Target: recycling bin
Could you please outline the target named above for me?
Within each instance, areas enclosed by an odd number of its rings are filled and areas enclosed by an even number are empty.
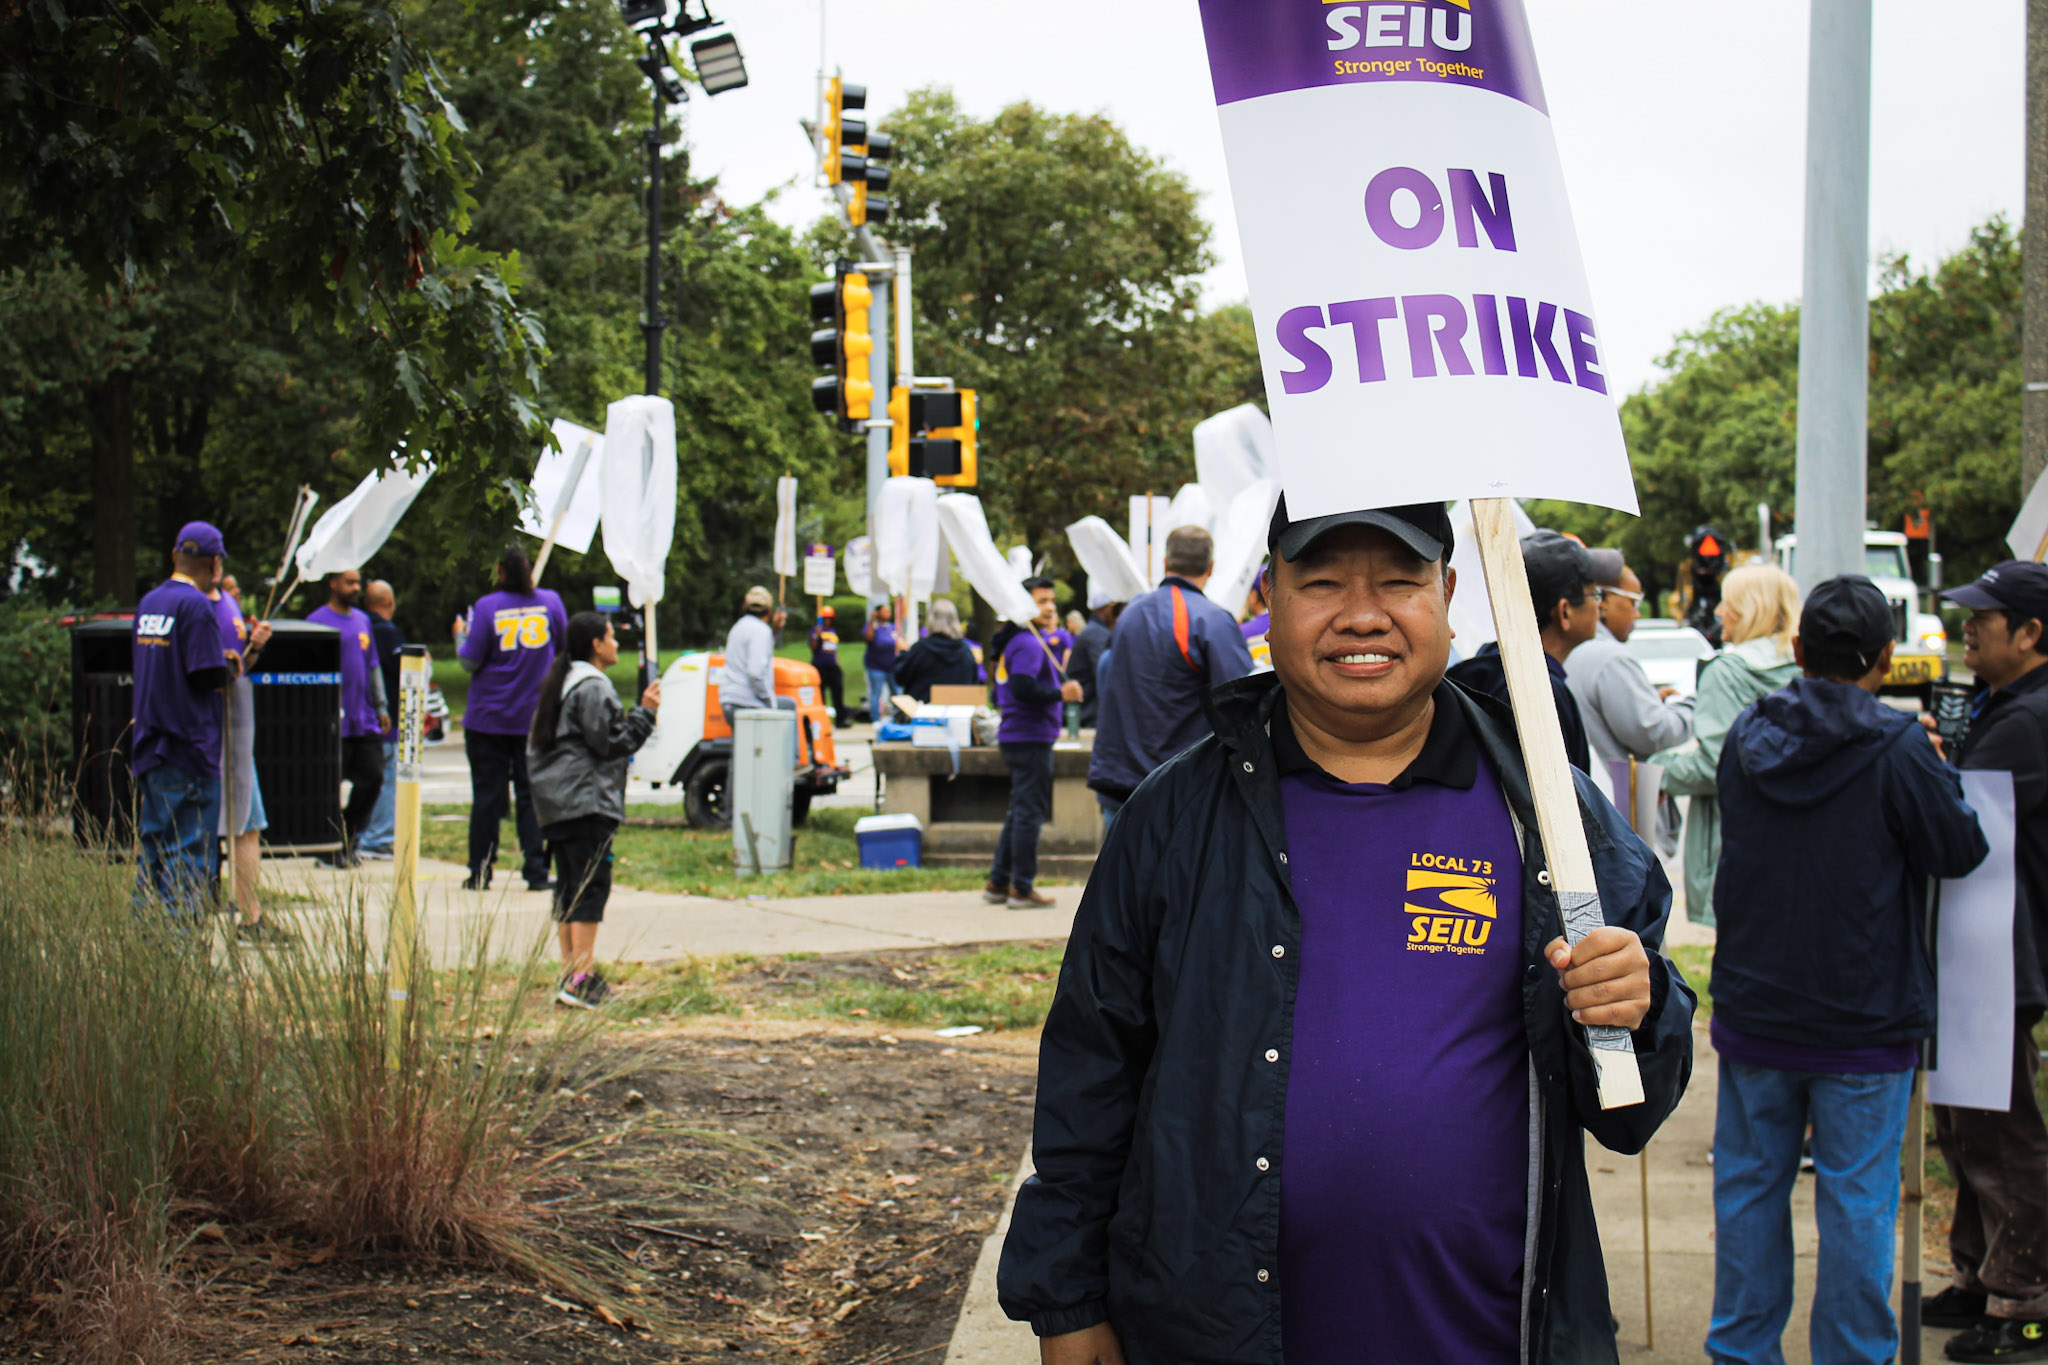
[[[263,842],[271,853],[332,851],[342,847],[341,636],[335,628],[303,622],[278,620],[251,676],[256,724],[254,758],[268,823]]]

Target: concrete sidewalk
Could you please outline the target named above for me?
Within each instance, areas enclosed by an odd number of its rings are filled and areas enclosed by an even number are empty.
[[[984,904],[977,890],[735,900],[615,888],[608,905],[598,951],[605,958],[657,963],[692,956],[867,951],[1021,939],[1060,939],[1069,935],[1081,887],[1047,887],[1055,906],[1021,912]],[[462,890],[465,867],[422,858],[417,883],[429,950],[444,962],[461,949],[467,935],[487,928],[506,956],[514,956],[551,927],[550,893],[526,891],[515,875],[487,893]],[[266,864],[267,885],[334,904],[352,896],[367,897],[371,932],[381,938],[391,897],[393,864],[369,861],[350,871],[332,871],[303,859]]]
[[[1643,1273],[1641,1169],[1638,1158],[1617,1156],[1588,1141],[1586,1160],[1607,1267],[1612,1310],[1619,1323],[1619,1356],[1624,1365],[1695,1365],[1704,1358],[1703,1344],[1711,1313],[1714,1266],[1711,1148],[1717,1090],[1717,1061],[1702,1027],[1695,1031],[1696,1064],[1687,1094],[1646,1154],[1649,1172],[1650,1235],[1655,1347],[1646,1328]],[[1036,1365],[1039,1351],[1028,1327],[1006,1320],[995,1301],[995,1269],[1009,1215],[983,1249],[945,1365]],[[1814,1181],[1809,1174],[1796,1183],[1792,1204],[1796,1258],[1794,1310],[1782,1342],[1787,1365],[1810,1365],[1807,1335],[1818,1244],[1814,1213]],[[1922,1360],[1939,1361],[1948,1331],[1927,1330],[1922,1333]],[[1929,1297],[1946,1283],[1932,1275],[1922,1290]]]

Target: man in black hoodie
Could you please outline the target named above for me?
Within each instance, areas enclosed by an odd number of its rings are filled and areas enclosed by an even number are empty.
[[[1974,583],[1946,595],[1973,612],[1964,625],[1965,661],[1980,683],[1972,718],[1958,756],[1960,767],[2011,772],[2016,804],[2015,1028],[2011,1104],[2005,1112],[1935,1106],[1936,1133],[1946,1162],[1957,1181],[1957,1204],[1949,1241],[1955,1271],[1950,1287],[1926,1302],[1922,1318],[1930,1325],[1966,1328],[1946,1345],[1949,1358],[1964,1361],[2048,1360],[2048,1136],[2033,1088],[2039,1053],[2031,1033],[2048,1002],[2048,768],[2048,565],[2010,560],[1995,566]]]
[[[1705,1349],[1714,1361],[1775,1360],[1791,1308],[1793,1251],[1789,1204],[1807,1126],[1812,1126],[1821,1255],[1809,1330],[1815,1360],[1889,1360],[1897,1348],[1897,1327],[1888,1303],[1899,1195],[1898,1167],[1919,1043],[1933,1031],[1936,994],[1923,931],[1927,879],[1962,876],[1984,859],[1988,845],[1954,775],[1918,723],[1875,698],[1892,660],[1892,615],[1886,598],[1866,577],[1848,574],[1815,587],[1802,612],[1793,652],[1805,675],[1744,711],[1728,734],[1717,772],[1724,838],[1713,898],[1719,931],[1713,964],[1711,1037],[1721,1062],[1714,1156],[1716,1255],[1714,1310]]]

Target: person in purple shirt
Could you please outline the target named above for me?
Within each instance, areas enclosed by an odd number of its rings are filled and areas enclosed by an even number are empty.
[[[1056,628],[1057,614],[1054,585],[1050,579],[1035,577],[1023,582],[1041,612],[1032,628],[1007,627],[995,637],[999,750],[1011,780],[1011,795],[983,897],[989,904],[1006,904],[1013,909],[1034,909],[1053,905],[1053,899],[1034,889],[1037,869],[1037,847],[1042,826],[1052,813],[1053,746],[1062,731],[1062,702],[1081,700],[1081,684],[1064,678],[1050,651],[1049,632]]]
[[[211,594],[226,556],[220,532],[208,523],[192,522],[181,528],[173,544],[171,577],[141,598],[133,621],[133,693],[131,771],[136,791],[138,844],[137,905],[157,904],[175,918],[189,922],[199,916],[211,873],[219,813],[223,720],[222,692],[229,679],[229,654]]]
[[[332,867],[355,866],[359,860],[355,843],[370,822],[384,781],[382,734],[389,724],[390,703],[386,696],[380,659],[370,618],[358,605],[362,592],[362,575],[356,568],[330,574],[326,581],[328,601],[305,618],[310,623],[332,627],[340,633],[343,777],[352,787],[343,814],[340,851],[320,856],[317,861]]]
[[[510,785],[526,886],[543,892],[551,887],[547,855],[531,796],[526,745],[543,684],[567,629],[568,617],[558,593],[534,587],[530,562],[522,545],[507,545],[496,567],[496,590],[477,600],[459,650],[460,665],[473,676],[462,726],[473,791],[469,829],[467,890],[489,889]]]
[[[1272,522],[1271,672],[1234,678],[1209,694],[1213,731],[1145,777],[1117,817],[1084,892],[1042,1038],[1032,1176],[1020,1189],[998,1271],[999,1300],[1009,1316],[1030,1321],[1047,1365],[1149,1365],[1198,1360],[1247,1365],[1572,1365],[1616,1359],[1614,1327],[1583,1153],[1588,1132],[1614,1152],[1637,1152],[1680,1100],[1693,1058],[1691,992],[1657,947],[1671,892],[1655,856],[1583,774],[1574,784],[1604,922],[1568,946],[1512,716],[1449,681],[1452,528],[1441,502],[1290,520],[1283,498]],[[1641,1102],[1602,1109],[1587,1024],[1630,1029],[1641,1070]]]
[[[879,725],[886,717],[885,707],[893,689],[891,677],[898,658],[898,639],[892,604],[885,602],[875,606],[862,634],[866,644],[863,666],[867,682],[867,703],[870,716]]]

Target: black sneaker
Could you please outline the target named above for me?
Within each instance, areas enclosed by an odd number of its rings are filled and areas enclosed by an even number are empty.
[[[1923,1326],[1955,1330],[1974,1327],[1986,1316],[1987,1296],[1984,1292],[1970,1292],[1951,1286],[1922,1301],[1920,1319]]]
[[[554,889],[554,883],[549,879],[535,880],[529,878],[526,882],[527,889],[531,892],[547,892]]]
[[[465,879],[462,884],[462,889],[470,891],[484,892],[490,890],[490,876],[488,872],[480,872],[472,871]]]
[[[360,859],[352,850],[341,850],[315,855],[315,862],[321,866],[333,869],[349,869],[360,865]]]
[[[295,936],[265,918],[252,923],[245,922],[238,924],[236,931],[237,941],[245,945],[261,947],[294,947],[298,941]]]
[[[2007,1362],[2048,1360],[2048,1321],[1984,1317],[1968,1329],[1957,1334],[1945,1344],[1944,1353],[1951,1360],[1961,1362]]]
[[[611,989],[599,973],[593,972],[575,974],[564,979],[557,991],[556,1002],[564,1006],[593,1010],[599,1008],[611,994]]]

